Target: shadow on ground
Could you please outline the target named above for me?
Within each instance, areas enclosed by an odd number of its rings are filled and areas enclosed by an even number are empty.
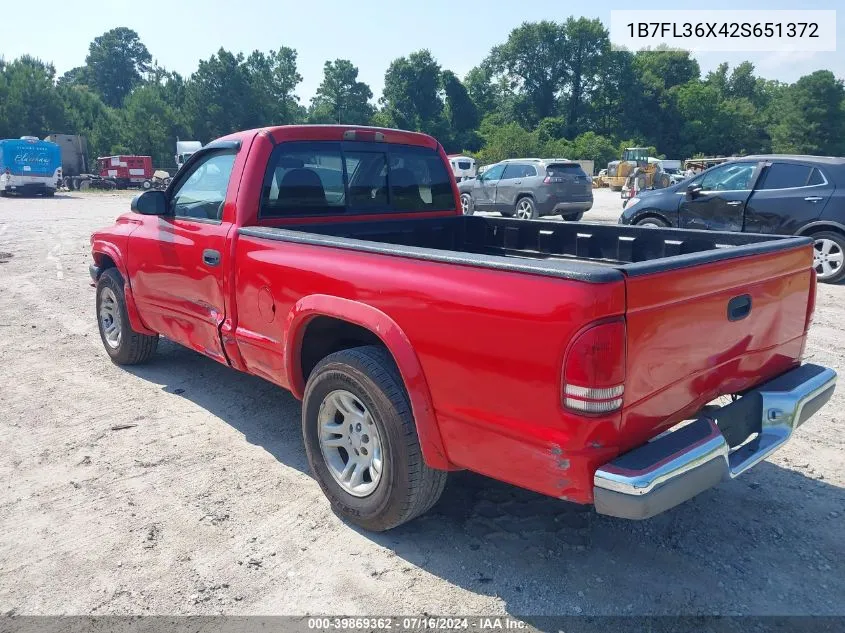
[[[427,572],[475,593],[501,598],[508,613],[547,615],[574,614],[843,614],[845,589],[843,530],[845,495],[842,488],[766,462],[737,480],[727,482],[668,513],[643,522],[629,522],[596,515],[591,508],[570,505],[467,472],[453,473],[440,502],[427,515],[389,532],[363,535]],[[243,433],[247,441],[260,446],[284,464],[308,473],[300,432],[300,406],[290,394],[260,379],[242,374],[164,340],[152,364],[130,369],[134,374],[195,403]],[[810,457],[794,465],[812,472]]]

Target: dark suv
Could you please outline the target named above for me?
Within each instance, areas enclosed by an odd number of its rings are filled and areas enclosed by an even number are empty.
[[[578,163],[564,159],[508,159],[490,166],[479,177],[458,183],[463,211],[467,216],[479,211],[496,211],[507,217],[515,216],[520,219],[532,219],[545,215],[562,215],[565,220],[578,221],[593,205],[592,181]]]
[[[660,190],[641,191],[629,200],[619,222],[624,224],[695,229],[812,236],[815,240],[815,267],[819,281],[836,282],[845,278],[845,158],[789,155],[747,156],[715,166],[694,177]]]

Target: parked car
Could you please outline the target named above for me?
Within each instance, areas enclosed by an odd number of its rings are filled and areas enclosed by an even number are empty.
[[[507,217],[515,217],[519,219],[533,219],[547,215],[562,215],[565,220],[578,221],[593,205],[592,181],[577,162],[564,159],[508,159],[490,166],[475,179],[464,181],[458,184],[462,211],[466,215],[471,215],[478,211],[496,211]]]
[[[412,132],[344,126],[286,126],[239,132],[207,145],[190,157],[166,190],[143,191],[114,225],[93,233],[91,275],[96,288],[96,317],[104,349],[115,364],[128,365],[150,360],[161,335],[235,369],[267,379],[302,399],[302,427],[306,453],[313,475],[341,517],[371,530],[389,529],[422,514],[439,499],[449,470],[467,469],[567,501],[594,505],[601,514],[636,519],[653,516],[749,468],[778,448],[831,397],[837,375],[830,369],[800,362],[814,307],[811,240],[806,238],[553,222],[462,215],[456,184],[443,149],[432,137]],[[690,425],[670,430],[725,393],[738,399],[721,409],[709,408]],[[543,165],[546,176],[566,170]]]
[[[815,256],[814,265],[820,282],[836,282],[845,278],[845,158],[789,155],[770,155],[745,157],[724,162],[680,183],[661,190],[639,192],[629,200],[619,220],[621,224],[723,231],[740,231],[769,234],[806,235],[815,240]]]

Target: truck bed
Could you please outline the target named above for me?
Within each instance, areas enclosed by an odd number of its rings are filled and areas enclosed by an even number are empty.
[[[435,261],[530,273],[597,283],[619,280],[622,275],[632,277],[751,255],[780,251],[811,244],[811,238],[754,234],[637,227],[630,226],[552,221],[525,221],[506,218],[477,216],[452,216],[436,218],[356,222],[348,221],[290,226],[286,228],[266,227],[246,227],[240,229],[241,234],[276,240],[326,246]]]

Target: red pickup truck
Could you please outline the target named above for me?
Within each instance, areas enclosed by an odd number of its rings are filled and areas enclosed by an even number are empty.
[[[811,238],[464,216],[444,149],[430,136],[402,131],[344,126],[287,126],[240,132],[211,143],[190,157],[166,191],[142,192],[112,227],[94,233],[91,240],[98,324],[105,349],[115,364],[141,363],[152,357],[160,334],[238,370],[268,379],[301,399],[304,442],[313,474],[340,515],[370,530],[390,529],[426,511],[437,501],[449,470],[467,469],[564,500],[593,505],[599,513],[635,519],[651,517],[747,469],[773,452],[832,396],[837,375],[830,369],[801,362],[816,291]],[[721,408],[707,404],[730,393],[733,401]]]

